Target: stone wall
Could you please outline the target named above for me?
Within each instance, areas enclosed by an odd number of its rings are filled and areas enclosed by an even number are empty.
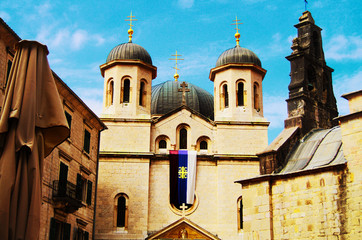
[[[344,209],[347,215],[347,226],[346,230],[348,234],[349,239],[359,239],[362,235],[362,208],[361,204],[362,200],[362,161],[361,163],[362,156],[362,152],[361,148],[362,144],[362,126],[361,122],[362,112],[362,91],[360,90],[343,96],[349,100],[349,105],[351,113],[345,116],[340,117],[339,119],[342,132],[343,150],[347,163],[348,169],[346,179],[347,190],[346,195],[346,199]]]
[[[340,168],[329,171],[322,171],[318,173],[313,173],[301,176],[298,175],[280,179],[269,179],[253,184],[244,183],[243,187],[244,219],[244,239],[340,239],[337,237],[347,233],[347,214],[346,210],[347,192],[346,184],[348,180],[346,178],[346,172],[342,164]]]
[[[149,185],[149,159],[131,158],[133,159],[108,157],[106,158],[102,157],[100,162],[97,201],[96,229],[95,234],[95,239],[144,239],[147,235],[148,207]],[[128,213],[127,226],[124,228],[117,228],[115,224],[115,214],[116,196],[119,194],[124,194],[129,198],[127,199]]]

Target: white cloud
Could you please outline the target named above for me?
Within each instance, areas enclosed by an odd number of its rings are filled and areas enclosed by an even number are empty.
[[[82,97],[81,93],[80,96],[80,97],[91,110],[99,117],[102,112],[103,103],[102,99],[98,99],[86,97]]]
[[[71,40],[71,45],[70,47],[75,50],[78,50],[84,45],[88,38],[88,33],[86,31],[82,30],[76,30],[73,34]]]
[[[77,94],[86,104],[93,112],[99,116],[101,115],[103,104],[103,88],[87,88],[81,87],[79,88],[75,88],[74,90]]]
[[[325,54],[327,59],[332,59],[338,61],[349,59],[362,59],[362,40],[361,36],[352,36],[338,35],[334,35],[329,41],[326,46],[326,49]]]
[[[270,123],[269,129],[273,129],[282,128],[284,127],[284,121],[287,117],[287,105],[285,99],[287,98],[284,96],[271,95],[265,94],[263,97],[263,103],[264,115]]]
[[[185,9],[186,8],[191,8],[193,6],[194,2],[194,0],[178,0],[178,4],[180,7]]]
[[[5,22],[9,22],[11,18],[9,14],[7,12],[1,11],[0,12],[0,16]]]
[[[312,8],[322,8],[326,5],[321,1],[313,1],[312,6]]]
[[[339,114],[340,115],[344,115],[349,113],[349,110],[348,101],[343,98],[341,98],[341,95],[347,93],[355,91],[360,90],[362,89],[362,69],[360,69],[360,70],[352,74],[344,75],[335,77],[333,86],[334,92],[335,97],[336,97]]]
[[[36,39],[41,42],[42,42],[50,47],[54,50],[62,51],[67,50],[77,51],[81,49],[88,44],[99,46],[105,43],[105,39],[99,34],[89,34],[86,30],[80,29],[71,29],[71,27],[58,29],[54,26],[49,25],[41,27],[37,35]]]
[[[38,16],[45,16],[52,13],[50,13],[50,12],[52,8],[52,7],[49,3],[45,3],[41,5],[35,7],[37,11]]]

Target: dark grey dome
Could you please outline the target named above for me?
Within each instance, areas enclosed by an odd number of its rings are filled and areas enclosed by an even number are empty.
[[[140,60],[144,62],[152,65],[152,60],[148,52],[141,46],[137,44],[131,43],[133,42],[127,42],[129,43],[124,43],[117,46],[112,49],[109,54],[106,61],[107,63],[114,60]]]
[[[255,53],[248,49],[240,47],[241,46],[234,46],[236,47],[227,50],[222,53],[219,57],[216,63],[216,67],[231,63],[251,63],[261,67],[261,62],[260,60]]]
[[[151,108],[151,114],[165,114],[181,106],[182,104],[182,92],[179,92],[181,82],[173,81],[167,81],[152,87]],[[213,120],[214,110],[213,106],[214,104],[213,97],[210,93],[205,90],[190,83],[186,82],[188,85],[189,92],[186,92],[186,105],[192,109]]]

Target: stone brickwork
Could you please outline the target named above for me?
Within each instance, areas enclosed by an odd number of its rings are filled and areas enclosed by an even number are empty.
[[[342,130],[343,150],[347,163],[348,169],[346,179],[347,188],[345,206],[343,206],[348,218],[346,232],[348,235],[349,239],[359,239],[362,235],[362,208],[361,204],[362,200],[362,161],[361,163],[362,155],[362,123],[361,119],[362,115],[362,90],[358,90],[358,91],[342,95],[349,101],[350,114],[338,118]]]
[[[99,190],[97,196],[97,203],[96,230],[95,234],[96,239],[143,239],[147,236],[148,214],[149,210],[148,206],[149,188],[149,160],[140,158],[124,159],[109,157],[100,160],[99,183]],[[123,194],[127,195],[128,221],[126,228],[116,228],[115,214],[116,198],[117,194]]]
[[[169,161],[167,157],[151,158],[151,160],[126,157],[124,158],[107,157],[103,154],[100,163],[98,201],[97,199],[96,239],[143,239],[149,235],[156,232],[181,218],[181,212],[171,208],[169,201]],[[240,239],[241,234],[238,230],[237,223],[237,201],[241,194],[240,186],[232,182],[242,174],[245,177],[252,177],[258,174],[258,161],[242,160],[237,161],[224,159],[210,160],[204,157],[197,162],[197,177],[196,186],[197,206],[195,211],[186,212],[186,217],[222,239]],[[121,193],[125,194],[129,197],[128,212],[128,228],[115,228],[115,197]]]
[[[347,189],[346,186],[347,181],[346,174],[342,166],[342,169],[317,173],[313,173],[302,176],[291,176],[287,178],[277,179],[270,179],[253,184],[243,183],[244,208],[244,239],[338,239],[338,237],[347,233],[346,198]]]

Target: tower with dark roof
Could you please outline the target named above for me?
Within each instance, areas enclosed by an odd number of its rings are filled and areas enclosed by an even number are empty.
[[[332,73],[334,70],[326,65],[324,54],[322,46],[321,28],[316,25],[310,11],[305,11],[299,19],[299,23],[294,26],[298,29],[298,36],[293,39],[293,43],[291,49],[293,50],[292,54],[286,57],[290,61],[291,67],[290,75],[291,79],[289,86],[289,98],[287,99],[288,111],[288,119],[285,120],[285,127],[288,128],[297,126],[300,127],[302,135],[307,133],[314,128],[330,128],[338,123],[333,119],[338,116],[337,108],[332,86]]]
[[[216,140],[218,145],[219,151],[232,152],[239,152],[250,153],[250,151],[260,151],[267,146],[267,129],[269,124],[263,115],[263,105],[262,82],[267,71],[262,68],[261,61],[255,53],[248,49],[239,46],[240,33],[235,33],[236,41],[236,46],[225,51],[221,54],[217,60],[215,68],[211,69],[209,77],[214,84],[214,108],[215,122],[218,126],[218,135],[223,136]],[[229,137],[233,139],[234,144],[230,145],[224,138],[228,131],[234,131]],[[253,136],[252,142],[248,136]]]

